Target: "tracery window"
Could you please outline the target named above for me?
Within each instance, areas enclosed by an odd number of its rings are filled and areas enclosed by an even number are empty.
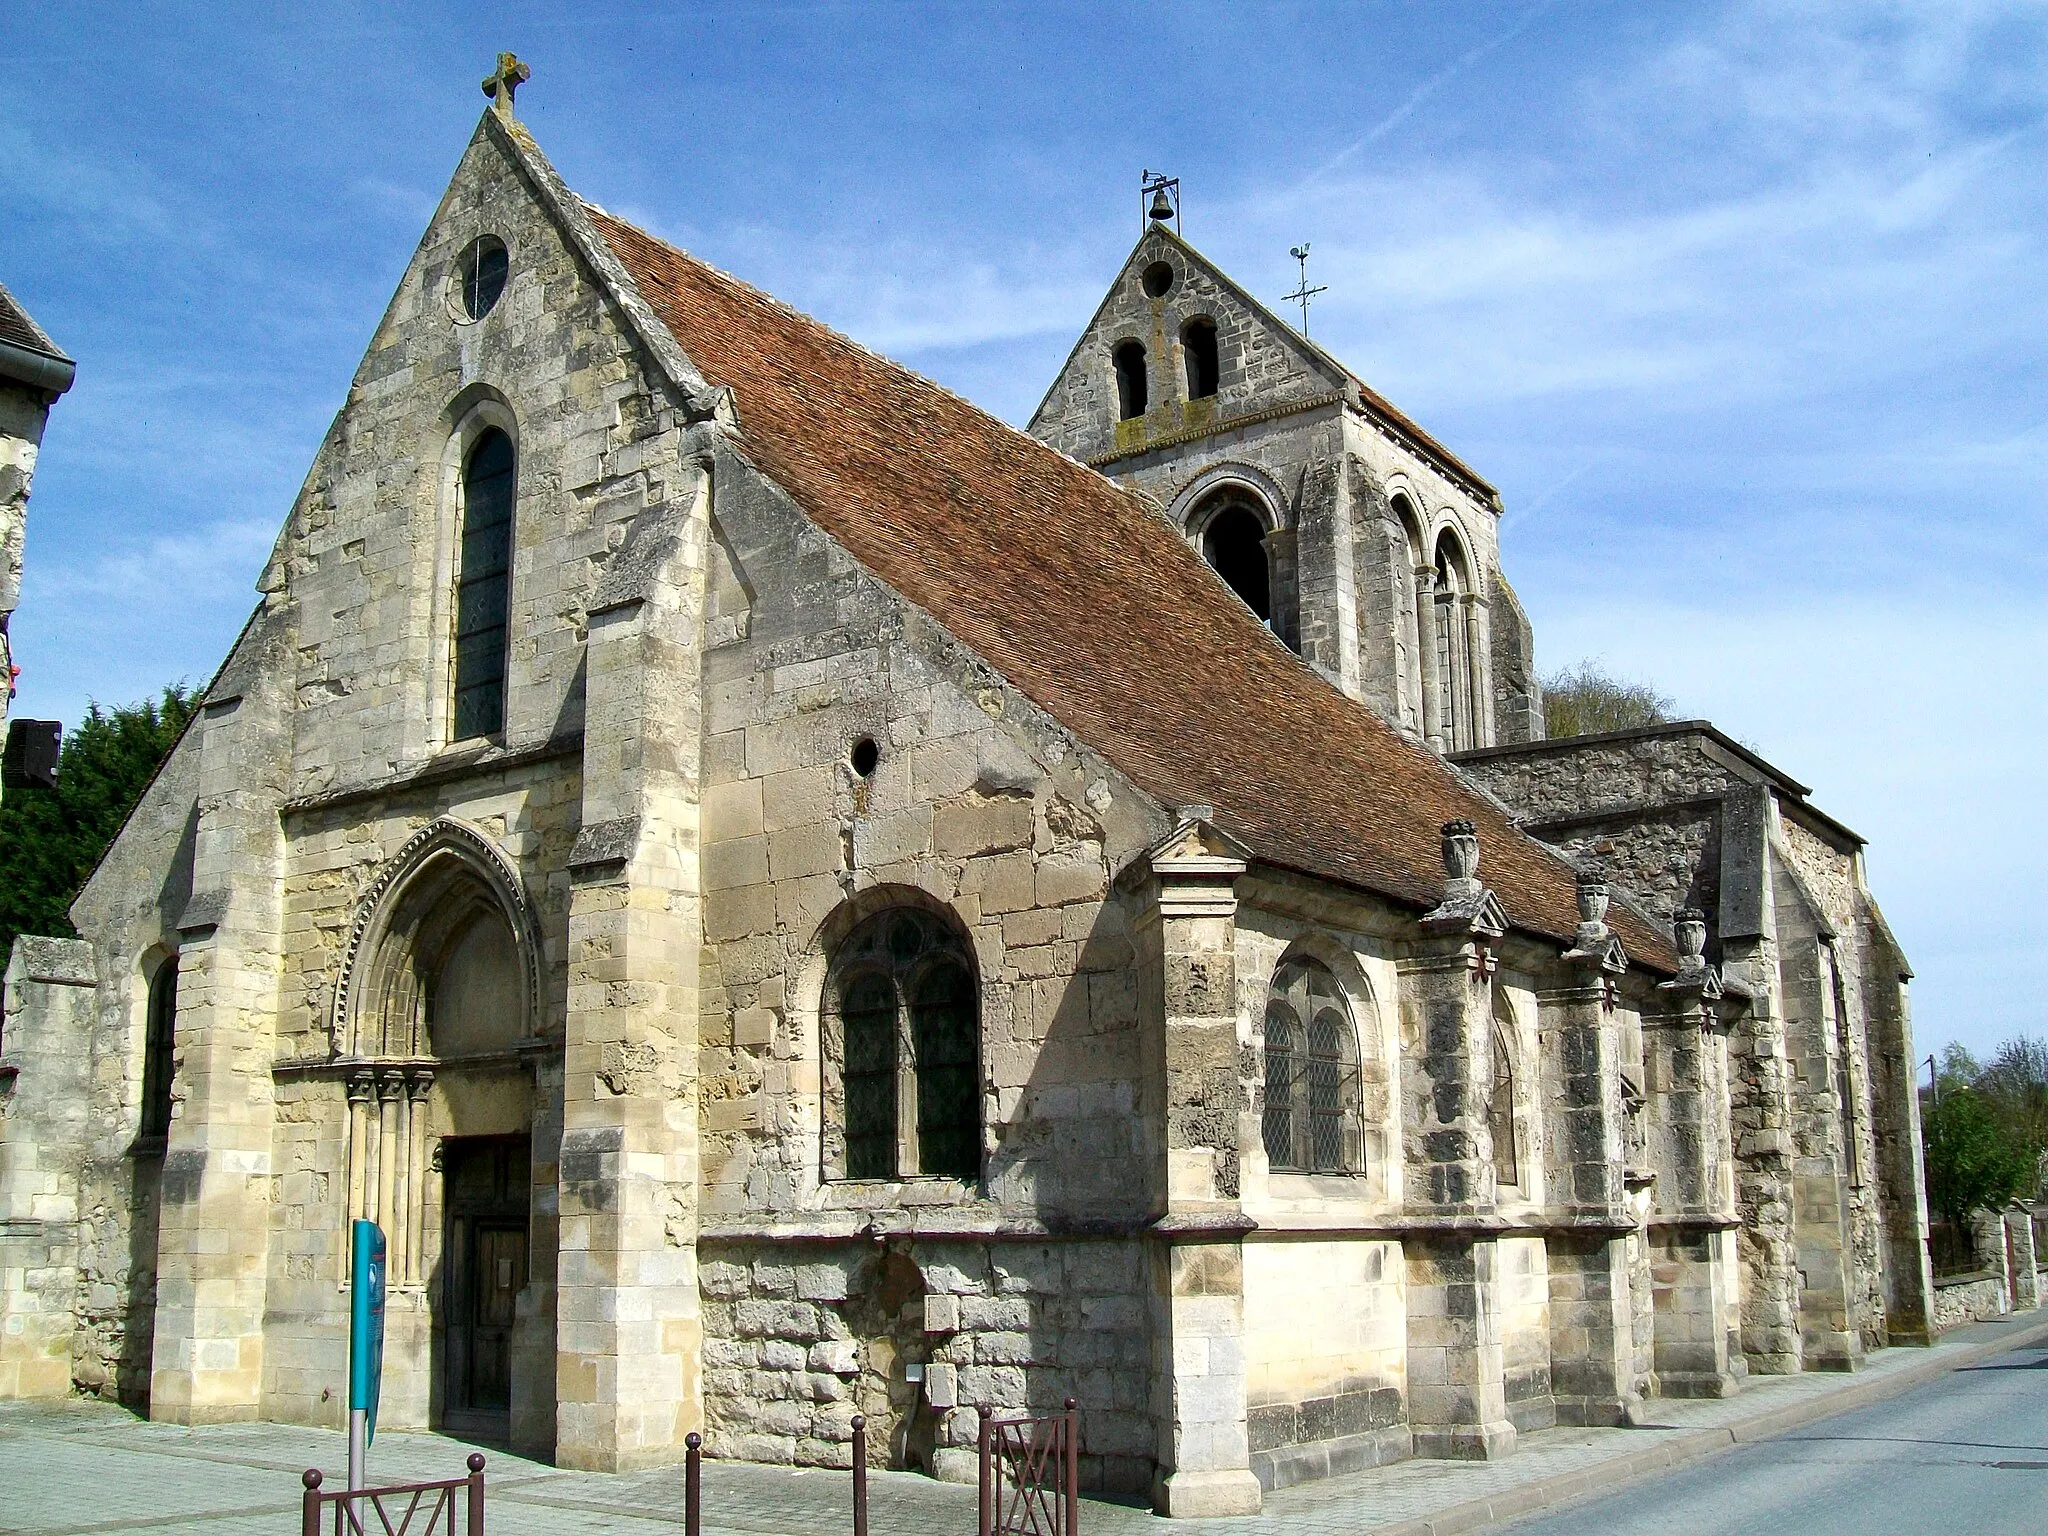
[[[840,1058],[839,1156],[827,1158],[849,1179],[890,1179],[926,1176],[978,1179],[982,1153],[978,990],[965,944],[943,917],[917,908],[897,907],[874,915],[855,929],[834,954],[826,991],[826,1049]]]
[[[148,992],[139,1134],[146,1140],[160,1140],[168,1136],[172,1115],[178,963],[175,953],[161,961],[150,981]]]
[[[1360,1069],[1355,1036],[1340,988],[1329,969],[1313,959],[1297,958],[1275,973],[1265,1017],[1265,1093],[1261,1131],[1270,1168],[1317,1172],[1363,1172]]]
[[[471,449],[462,471],[462,508],[455,627],[453,739],[497,735],[504,727],[507,637],[516,486],[516,456],[509,436],[493,427],[482,434]]]

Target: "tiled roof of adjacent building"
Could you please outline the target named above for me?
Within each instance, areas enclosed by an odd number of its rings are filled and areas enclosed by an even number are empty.
[[[1437,758],[1330,685],[1277,641],[1168,526],[1131,493],[941,388],[640,230],[590,207],[589,214],[655,312],[708,382],[735,390],[742,446],[806,513],[874,574],[973,648],[1029,698],[1164,805],[1211,805],[1217,823],[1264,860],[1428,908],[1442,895],[1440,824],[1470,818],[1482,837],[1482,874],[1518,927],[1568,940],[1577,921],[1573,871]],[[1618,902],[1609,916],[1631,957],[1667,972],[1674,962],[1668,936]]]
[[[75,370],[74,361],[64,354],[4,286],[0,284],[0,375],[23,378],[27,382],[60,393],[69,387]]]
[[[65,357],[47,335],[18,303],[4,285],[0,285],[0,340],[11,344],[59,358]]]

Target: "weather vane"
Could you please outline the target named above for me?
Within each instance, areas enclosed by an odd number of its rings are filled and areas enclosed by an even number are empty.
[[[1307,284],[1306,265],[1310,249],[1309,243],[1305,242],[1290,249],[1290,254],[1300,265],[1300,284],[1296,291],[1285,296],[1286,301],[1299,303],[1302,311],[1301,333],[1305,339],[1309,334],[1308,316],[1310,299],[1327,291],[1327,285],[1312,287]]]

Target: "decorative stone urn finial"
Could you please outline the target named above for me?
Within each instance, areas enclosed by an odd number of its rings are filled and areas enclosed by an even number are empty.
[[[1590,873],[1580,872],[1575,883],[1575,895],[1580,920],[1575,938],[1576,947],[1583,951],[1591,951],[1599,947],[1607,937],[1608,930],[1604,920],[1610,899],[1609,887],[1605,881]]]
[[[1704,911],[1695,907],[1685,907],[1678,910],[1674,917],[1674,936],[1678,950],[1681,970],[1688,973],[1705,968],[1704,949],[1706,934],[1706,921]]]
[[[1446,900],[1475,895],[1479,888],[1477,874],[1480,858],[1479,840],[1473,823],[1466,819],[1456,819],[1441,824],[1442,856],[1446,879]]]
[[[508,121],[512,119],[516,89],[532,77],[530,67],[510,52],[499,52],[496,71],[482,81],[483,93],[492,100],[492,108]]]
[[[1576,882],[1575,893],[1581,924],[1604,926],[1604,917],[1610,901],[1608,885],[1592,875],[1580,874]]]

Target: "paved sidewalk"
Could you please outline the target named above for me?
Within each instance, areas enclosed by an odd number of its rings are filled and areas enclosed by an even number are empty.
[[[1932,1349],[1883,1351],[1857,1374],[1754,1378],[1738,1397],[1714,1402],[1655,1401],[1653,1424],[1636,1429],[1551,1430],[1524,1436],[1516,1456],[1487,1466],[1418,1460],[1280,1491],[1257,1518],[1165,1524],[1139,1509],[1087,1500],[1081,1515],[1087,1536],[1367,1536],[1444,1536],[1535,1512],[1894,1394],[1960,1365],[2048,1336],[2048,1313],[1957,1330]],[[297,1530],[299,1473],[316,1464],[337,1479],[345,1457],[345,1439],[335,1432],[262,1424],[186,1429],[142,1422],[106,1404],[0,1404],[0,1536],[94,1536],[145,1529],[171,1536],[289,1536]],[[680,1527],[681,1468],[615,1476],[567,1472],[488,1450],[489,1536],[648,1536]],[[748,1536],[850,1536],[850,1479],[847,1473],[706,1462],[705,1531]],[[907,1474],[874,1474],[869,1485],[874,1536],[968,1536],[975,1523],[975,1490]],[[470,1444],[437,1435],[389,1433],[379,1437],[371,1466],[378,1482],[460,1476]]]

